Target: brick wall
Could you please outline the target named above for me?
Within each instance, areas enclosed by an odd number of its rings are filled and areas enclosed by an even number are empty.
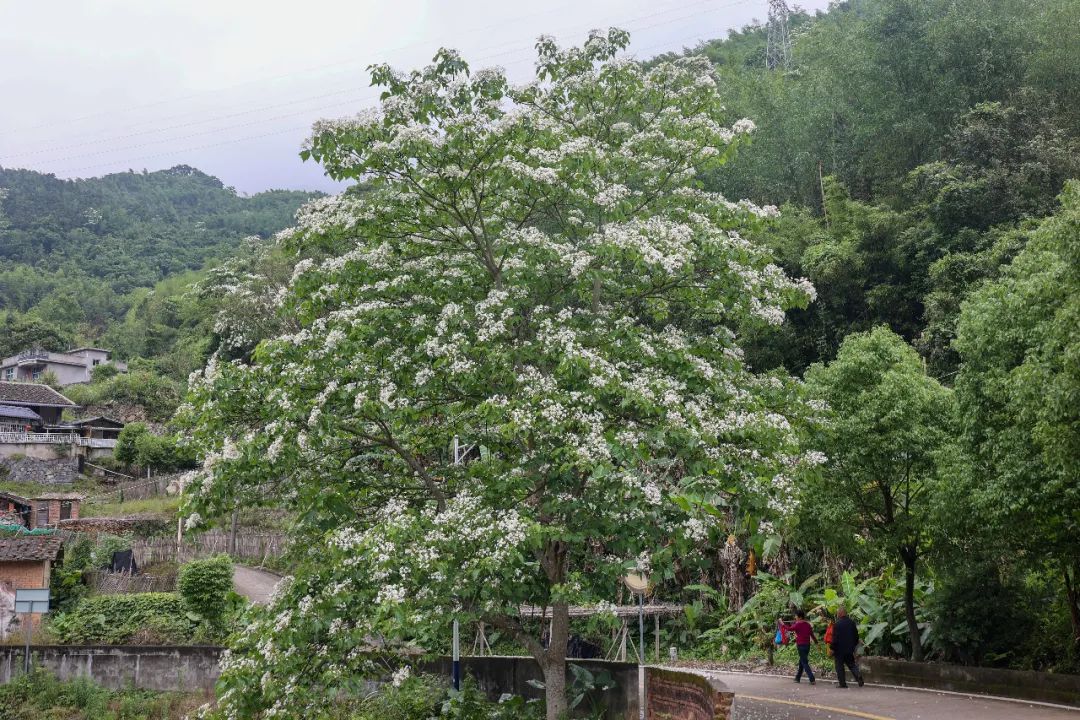
[[[734,695],[720,682],[692,673],[649,667],[646,671],[646,720],[729,720]]]
[[[0,583],[12,589],[27,588],[36,588],[49,587],[49,561],[29,561],[27,562],[0,562]]]

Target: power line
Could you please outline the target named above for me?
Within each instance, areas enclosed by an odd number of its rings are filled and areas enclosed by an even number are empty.
[[[255,84],[277,81],[334,67],[355,65],[366,61],[351,58],[309,67],[290,72],[264,78],[258,78],[172,98],[161,99],[150,102],[119,109],[111,109],[80,116],[66,118],[47,123],[3,130],[7,134],[39,129],[78,122],[117,112],[127,112],[149,108],[176,102],[184,102],[207,95],[229,91]],[[485,26],[463,31],[463,35],[493,30],[508,24],[533,17],[547,15],[559,10],[575,6],[577,2],[568,2],[556,8],[549,8],[541,12],[522,15]],[[425,45],[437,38],[429,38],[381,51],[380,54],[385,55],[406,50]]]
[[[350,58],[313,66],[264,78],[257,78],[169,99],[163,99],[119,109],[113,108],[75,117],[67,117],[53,121],[34,125],[0,130],[7,135],[75,123],[116,113],[128,112],[181,102],[234,90],[252,85],[275,82],[328,69],[371,64],[371,60]],[[576,7],[580,4],[575,0],[553,8],[517,16],[484,26],[477,27],[459,32],[455,38],[498,29],[531,18],[542,17]],[[378,50],[378,57],[384,57],[407,50],[425,46],[433,42],[440,42],[439,38],[432,37],[384,50]],[[688,7],[709,2],[711,0],[698,0],[683,6]],[[653,13],[642,17],[652,17],[659,13]],[[444,38],[441,43],[449,42],[450,38]]]
[[[135,163],[230,145],[240,144],[282,135],[310,130],[310,125],[306,124],[275,130],[270,132],[229,139],[211,143],[105,163],[100,163],[67,169],[63,173],[74,173],[101,168],[130,166]],[[136,146],[141,147],[184,139],[253,126],[274,120],[359,102],[376,100],[377,90],[368,97],[353,99],[332,105],[246,123],[218,128],[177,138],[175,137]],[[646,25],[636,30],[644,30],[693,18],[722,9],[747,4],[751,0],[736,0],[721,6],[712,8],[704,12],[696,12],[668,19],[663,22]],[[681,43],[691,39],[699,41],[715,35],[714,32],[697,33],[674,41],[664,41],[642,48],[635,49],[636,53],[646,52],[659,47]],[[81,158],[109,154],[109,151],[73,155],[49,161],[61,163]],[[525,52],[532,49],[519,48],[481,57],[481,61],[516,52]],[[631,19],[627,22],[634,22],[664,14],[655,12],[650,14]],[[506,64],[512,65],[531,60],[531,54],[521,58]],[[707,0],[690,5],[704,4]]]
[[[210,118],[132,133],[28,151],[0,156],[0,160],[8,160],[45,155],[55,152],[118,142],[177,129],[184,129],[224,119],[228,119],[302,103],[306,99],[264,105],[261,109],[251,109]],[[369,91],[366,95],[355,97],[347,101],[330,104],[282,115],[265,117],[249,122],[223,126],[205,131],[155,140],[132,146],[126,149],[138,149],[213,134],[224,131],[255,126],[278,120],[334,109],[355,102],[372,101],[378,93]],[[476,58],[475,62],[484,62],[511,54],[531,51],[518,45],[502,52],[490,52],[486,55]],[[111,154],[113,149],[99,152],[79,153],[45,162],[60,162]],[[637,29],[648,29],[699,16],[701,11],[668,18],[662,22],[649,24]],[[623,20],[623,24],[633,24],[669,13],[667,9]],[[315,96],[308,99],[318,99],[340,95],[349,92],[358,92],[359,88],[348,88]],[[698,0],[680,9],[685,9],[709,3],[713,0]],[[555,32],[580,31],[580,26],[567,25]],[[740,0],[728,5],[733,6],[750,0]],[[524,60],[518,59],[510,64],[515,64]],[[707,11],[714,11],[720,8],[711,8]]]

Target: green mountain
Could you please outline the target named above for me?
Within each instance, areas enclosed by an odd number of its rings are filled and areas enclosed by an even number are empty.
[[[266,238],[290,224],[297,208],[320,193],[274,190],[244,198],[215,178],[187,165],[160,171],[117,173],[98,178],[67,180],[28,170],[0,169],[0,357],[32,344],[58,350],[71,343],[112,343],[119,356],[129,358],[147,353],[146,337],[134,344],[109,335],[154,294],[150,289],[163,283],[180,298],[183,287],[199,277],[199,272],[233,254],[246,236]],[[169,307],[157,318],[180,328],[179,308]],[[162,335],[161,328],[137,328],[127,335]],[[150,353],[166,351],[169,341],[150,348]]]

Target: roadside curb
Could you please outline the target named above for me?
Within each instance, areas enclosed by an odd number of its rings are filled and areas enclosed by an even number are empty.
[[[974,693],[969,693],[911,686],[866,682],[866,687],[872,687],[955,696],[976,699],[991,700],[1070,711],[1080,714],[1080,708],[1074,706],[1002,696]],[[727,675],[762,678],[785,678],[786,676],[741,671],[709,670],[694,668],[680,668],[676,666],[657,666],[672,669],[679,669],[704,674]],[[735,693],[738,699],[739,693]]]

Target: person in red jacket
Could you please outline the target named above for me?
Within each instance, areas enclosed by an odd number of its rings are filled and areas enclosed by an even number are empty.
[[[783,629],[787,632],[794,632],[796,640],[796,646],[799,656],[799,666],[794,681],[800,683],[804,669],[811,685],[815,685],[815,677],[808,659],[811,643],[818,642],[812,626],[806,619],[805,611],[799,610],[796,613],[796,620],[792,623],[782,623]]]

